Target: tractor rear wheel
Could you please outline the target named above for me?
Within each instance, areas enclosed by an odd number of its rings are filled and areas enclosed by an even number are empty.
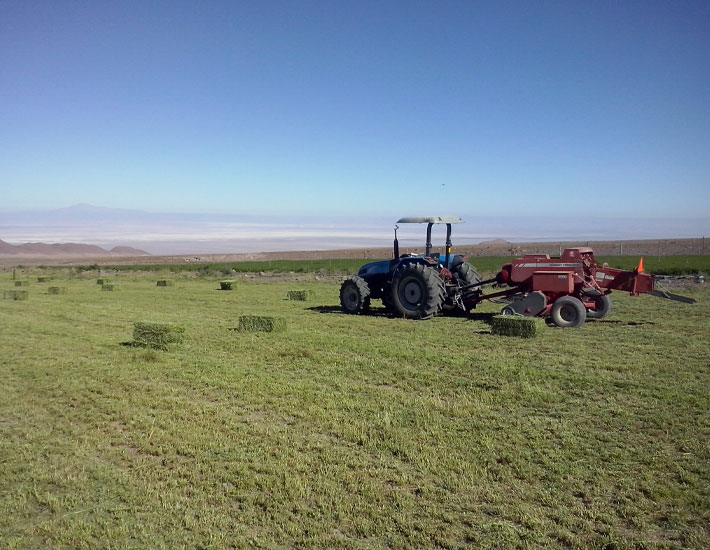
[[[470,264],[464,261],[462,261],[450,269],[460,284],[455,286],[446,288],[448,294],[443,307],[443,312],[448,315],[463,315],[468,312],[457,305],[461,302],[455,299],[455,295],[464,296],[468,298],[481,295],[482,291],[480,287],[466,289],[464,288],[472,284],[478,283],[482,280],[477,270]],[[461,288],[465,289],[461,292]]]
[[[585,299],[592,299],[588,301],[594,301],[596,308],[593,310],[587,308],[587,318],[594,319],[604,319],[610,315],[612,308],[612,303],[610,297],[607,295],[600,295],[585,297]]]
[[[442,309],[445,297],[445,288],[444,281],[434,269],[421,264],[410,264],[399,271],[395,276],[392,283],[392,304],[396,313],[406,318],[413,319],[426,319],[439,313]]]
[[[566,328],[578,328],[582,326],[586,319],[587,311],[582,302],[578,299],[572,296],[564,296],[557,299],[554,303],[551,310],[551,317],[554,324],[559,327]]]
[[[342,311],[348,314],[359,314],[368,310],[370,305],[370,290],[366,281],[360,277],[355,276],[342,283],[340,291],[340,299]]]

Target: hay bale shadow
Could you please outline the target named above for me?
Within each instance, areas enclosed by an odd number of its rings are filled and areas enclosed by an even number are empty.
[[[142,347],[141,344],[138,343],[134,341],[123,341],[125,342],[120,342],[119,345],[125,347],[131,347],[133,348],[138,347]]]

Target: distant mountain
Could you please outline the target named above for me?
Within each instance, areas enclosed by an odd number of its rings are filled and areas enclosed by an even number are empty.
[[[147,256],[152,255],[145,251],[131,247],[127,246],[117,246],[112,248],[109,252],[113,255],[130,256]]]
[[[124,246],[118,246],[111,249],[110,251],[95,245],[68,243],[56,243],[52,244],[38,243],[27,243],[19,245],[13,245],[0,240],[0,255],[60,256],[58,255],[69,256],[149,256],[149,253],[135,248]]]
[[[496,239],[492,240],[484,240],[479,243],[481,245],[506,245],[511,244],[510,242],[504,239]]]

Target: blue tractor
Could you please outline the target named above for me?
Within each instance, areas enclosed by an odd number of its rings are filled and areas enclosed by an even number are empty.
[[[451,225],[464,222],[461,218],[453,216],[437,217],[403,217],[395,223],[427,223],[425,254],[400,254],[397,236],[398,225],[395,225],[394,252],[393,259],[369,263],[361,267],[357,275],[344,281],[340,290],[341,309],[347,314],[362,314],[369,310],[371,299],[380,299],[387,310],[394,315],[411,319],[426,319],[445,311],[469,310],[464,305],[464,300],[470,304],[475,296],[481,294],[480,287],[482,283],[479,273],[460,255],[454,255],[451,251]],[[446,224],[445,257],[438,253],[432,254],[431,232],[434,224]]]

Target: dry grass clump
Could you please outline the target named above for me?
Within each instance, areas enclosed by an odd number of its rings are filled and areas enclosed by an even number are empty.
[[[28,291],[24,290],[3,290],[3,299],[20,300],[26,300],[28,297]]]
[[[108,283],[110,279],[106,278],[97,278],[96,283],[99,285],[104,285]]]
[[[222,280],[224,281],[220,281],[220,290],[233,290],[233,286],[235,285],[236,281],[234,280]]]
[[[241,332],[282,332],[286,330],[286,320],[282,318],[267,316],[259,316],[245,315],[239,317],[239,325],[237,330]]]
[[[47,292],[48,290],[48,294],[66,294],[67,292],[67,288],[65,287],[48,287]]]
[[[300,301],[307,301],[309,293],[305,290],[291,290],[287,292],[287,297],[289,300]]]
[[[523,338],[532,338],[538,336],[545,327],[545,322],[541,318],[512,315],[497,315],[492,318],[492,334],[507,336],[515,336]]]
[[[43,283],[50,282],[52,279],[52,277],[48,276],[38,276],[37,279],[38,282]]]
[[[156,286],[161,287],[165,287],[174,286],[174,281],[171,279],[160,279],[162,280],[158,280]]]
[[[14,286],[17,287],[25,286],[29,286],[29,281],[25,280],[15,280],[14,282]]]
[[[173,324],[159,323],[144,321],[135,321],[134,325],[133,340],[132,344],[136,346],[146,347],[155,349],[166,350],[169,344],[182,342],[184,335],[184,327]]]
[[[120,286],[118,284],[114,283],[109,283],[107,282],[102,285],[102,291],[116,291],[120,290]]]

